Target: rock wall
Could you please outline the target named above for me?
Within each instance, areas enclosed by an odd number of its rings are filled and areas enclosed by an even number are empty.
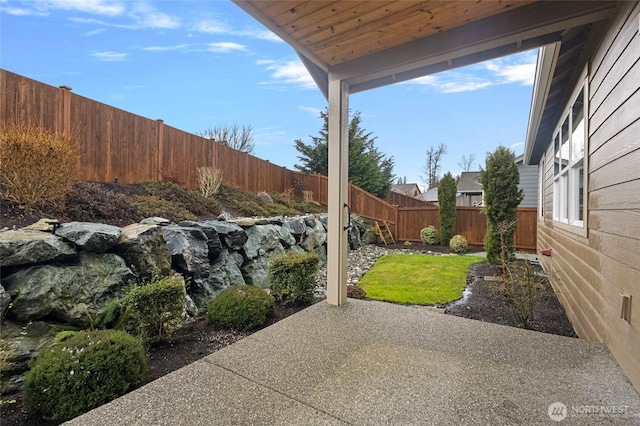
[[[288,251],[313,251],[319,253],[323,262],[326,257],[326,216],[306,215],[297,217],[247,218],[226,221],[216,220],[195,222],[186,221],[175,224],[161,218],[150,218],[123,228],[101,224],[75,222],[59,224],[52,220],[45,220],[26,228],[0,232],[0,317],[2,321],[0,347],[0,373],[3,377],[0,393],[6,393],[19,387],[29,359],[34,358],[53,338],[56,332],[67,327],[87,328],[114,298],[121,298],[134,286],[154,277],[180,273],[185,277],[188,300],[185,309],[193,315],[205,312],[210,301],[225,288],[237,284],[249,284],[263,288],[268,287],[268,272],[270,259]],[[361,220],[356,220],[348,238],[353,249],[359,247],[366,228]]]

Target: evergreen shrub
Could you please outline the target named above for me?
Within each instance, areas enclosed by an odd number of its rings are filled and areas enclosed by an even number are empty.
[[[96,330],[79,332],[53,345],[49,349],[43,350],[31,364],[31,369],[27,372],[24,383],[25,401],[28,410],[41,415],[44,419],[61,420],[68,420],[121,396],[145,383],[147,379],[147,361],[144,349],[140,340],[122,331],[110,330]]]
[[[439,243],[439,234],[438,229],[431,225],[427,226],[429,227],[423,228],[420,232],[420,238],[423,243],[427,245],[435,245]]]
[[[305,253],[288,253],[275,258],[272,261],[269,270],[269,281],[271,293],[275,300],[286,305],[298,305],[309,304],[313,302],[316,282],[316,276],[318,272],[320,259],[317,253],[303,252]]]
[[[209,320],[216,328],[223,329],[234,329],[243,332],[252,330],[264,324],[274,312],[275,306],[273,297],[260,288],[249,285],[236,285],[230,287],[223,291],[209,304],[208,311],[208,316]]]

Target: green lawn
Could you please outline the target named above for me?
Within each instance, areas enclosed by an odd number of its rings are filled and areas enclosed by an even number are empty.
[[[469,266],[486,259],[474,256],[438,256],[399,254],[391,254],[379,258],[371,269],[363,276],[358,285],[365,290],[368,298],[384,301],[406,304],[433,305],[449,303],[462,297],[462,293],[466,286],[466,279]]]

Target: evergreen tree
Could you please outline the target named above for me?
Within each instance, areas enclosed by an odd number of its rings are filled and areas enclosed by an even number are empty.
[[[456,181],[453,177],[450,172],[447,172],[440,181],[438,188],[439,218],[440,216],[440,240],[442,245],[448,246],[450,240],[454,235],[456,215],[456,198],[457,186]]]
[[[374,144],[376,137],[372,137],[372,132],[367,133],[361,126],[361,119],[360,112],[354,112],[349,125],[349,181],[372,194],[384,199],[387,195],[395,176],[393,172],[394,162],[393,157],[387,157],[378,150]],[[294,165],[295,169],[307,173],[316,173],[328,176],[328,110],[320,112],[323,124],[318,136],[311,136],[312,143],[308,145],[299,139],[295,141],[295,148],[301,155],[297,156],[301,163]]]
[[[508,223],[516,220],[516,210],[523,198],[523,191],[518,188],[519,180],[519,174],[514,153],[501,145],[496,151],[487,157],[485,170],[481,170],[480,177],[484,192],[484,212],[487,217],[487,232],[485,236],[484,243],[488,261],[494,264],[498,264],[500,260],[500,236],[496,231],[500,223]],[[513,244],[514,228],[505,234],[505,238],[509,253],[513,253]]]

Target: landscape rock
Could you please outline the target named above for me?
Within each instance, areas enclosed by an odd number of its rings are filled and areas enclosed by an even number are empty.
[[[223,251],[223,246],[218,233],[216,229],[212,224],[213,221],[203,221],[199,222],[191,221],[183,221],[178,223],[179,226],[193,227],[201,229],[207,237],[207,243],[209,254],[209,260],[214,261],[219,255]]]
[[[316,247],[320,247],[326,243],[327,233],[321,221],[314,216],[306,216],[305,221],[307,228],[300,244],[302,248],[309,252],[314,251]]]
[[[0,339],[0,351],[3,355],[3,361],[0,365],[0,376],[3,378],[0,381],[0,394],[4,394],[20,390],[24,381],[24,375],[29,368],[27,363],[36,357],[43,349],[48,347],[53,341],[56,334],[56,330],[48,324],[44,322],[38,321],[22,324],[9,320],[5,320],[2,324]]]
[[[11,230],[0,233],[0,263],[3,267],[25,265],[31,265],[49,261],[60,260],[67,257],[76,255],[76,251],[72,246],[53,234],[46,232],[31,230],[20,230]]]
[[[121,234],[118,241],[118,244],[111,249],[112,252],[122,257],[140,279],[145,280],[157,276],[163,276],[170,275],[171,271],[171,255],[162,231],[162,228],[156,225],[132,224],[121,229]]]
[[[148,218],[143,219],[139,222],[142,224],[163,226],[170,225],[172,222],[168,219],[160,217],[150,217]]]
[[[85,328],[90,326],[90,318],[96,318],[106,307],[111,300],[122,297],[134,284],[134,276],[122,258],[114,254],[98,254],[82,252],[78,263],[74,265],[55,266],[51,265],[34,266],[20,270],[2,279],[7,292],[12,296],[12,305],[6,316],[22,321],[30,321],[48,318]]]
[[[207,224],[214,228],[221,237],[226,246],[236,251],[242,249],[242,248],[247,240],[247,236],[245,230],[237,224],[221,221],[208,221]]]
[[[297,217],[284,222],[290,227],[292,233],[298,242],[299,242],[302,236],[306,231],[306,224],[304,218]]]
[[[34,223],[21,229],[41,231],[53,233],[57,227],[61,223],[56,219],[42,218]]]
[[[11,297],[5,290],[4,286],[0,285],[0,319],[4,318],[4,315],[11,302]]]
[[[288,246],[295,244],[295,240],[291,233],[285,230],[281,226],[271,225],[256,225],[246,230],[247,240],[244,246],[244,251],[247,258],[252,259],[264,255],[268,252],[278,248],[282,251],[283,249],[281,241],[285,241]]]
[[[103,253],[107,251],[117,244],[122,230],[118,227],[104,224],[84,222],[70,222],[61,224],[55,231],[55,235],[62,237],[62,238],[75,244],[84,250],[96,253]]]
[[[261,288],[265,288],[269,287],[269,269],[272,258],[285,253],[285,250],[280,243],[276,248],[262,255],[248,261],[242,267],[242,272],[244,279],[247,284],[253,285]]]
[[[207,237],[202,230],[194,227],[183,227],[175,225],[161,227],[172,258],[172,264],[174,268],[180,272],[188,274],[193,279],[207,278],[209,275],[209,258],[207,241]]]
[[[209,303],[221,292],[225,289],[233,285],[245,283],[240,267],[244,262],[243,256],[236,252],[231,252],[226,249],[221,252],[219,256],[210,266],[210,274],[206,280],[194,280],[187,288],[187,292],[199,310],[205,312]]]

